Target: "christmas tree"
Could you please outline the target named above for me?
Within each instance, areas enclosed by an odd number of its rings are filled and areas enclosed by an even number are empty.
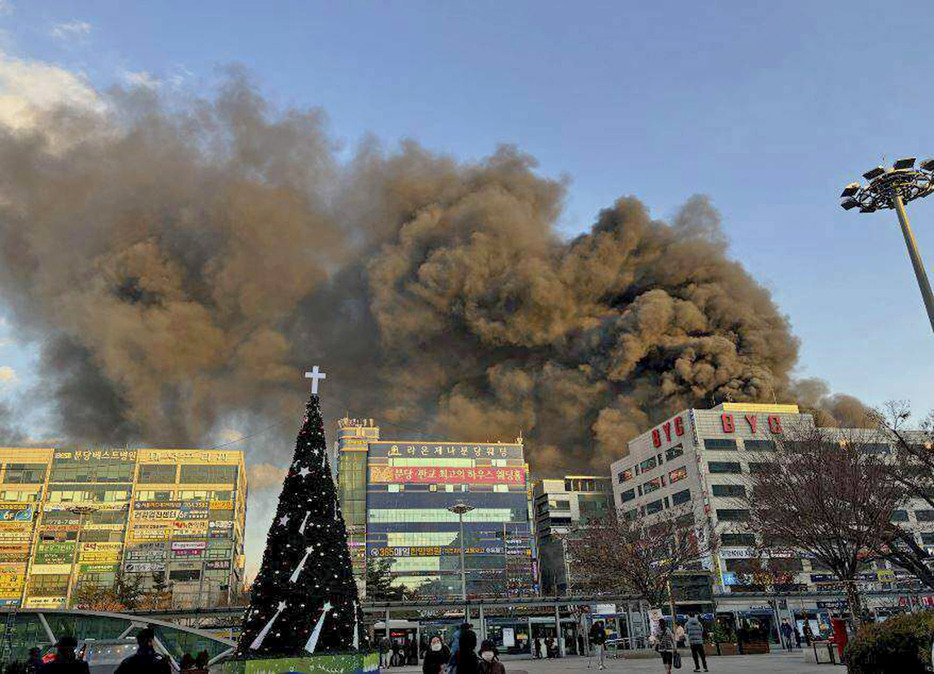
[[[261,569],[252,586],[250,607],[245,616],[237,653],[239,658],[305,655],[309,654],[358,650],[366,646],[356,585],[353,577],[345,527],[329,465],[315,378],[302,427],[297,438],[294,458],[284,482],[276,514],[269,531]]]

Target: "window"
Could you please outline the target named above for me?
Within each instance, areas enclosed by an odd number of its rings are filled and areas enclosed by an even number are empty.
[[[922,544],[929,545],[934,545],[934,532],[925,532],[921,534],[921,538]]]
[[[177,465],[153,465],[141,464],[139,470],[139,483],[144,484],[161,484],[174,483],[176,479]]]
[[[862,443],[859,448],[862,453],[878,455],[890,453],[890,446],[883,443]]]
[[[750,474],[755,474],[768,472],[768,471],[773,469],[772,464],[765,462],[748,462],[748,469]]]
[[[678,444],[666,450],[665,455],[666,461],[671,461],[678,457],[683,456],[683,448],[682,444]]]
[[[684,466],[673,470],[668,473],[669,483],[672,484],[681,480],[687,477],[687,473],[686,466]]]
[[[628,489],[630,490],[625,491],[620,494],[620,499],[621,503],[625,503],[634,499],[635,497],[635,493],[633,489]]]
[[[704,444],[707,450],[727,451],[737,450],[737,444],[735,440],[725,439],[705,439]]]
[[[775,445],[773,441],[769,440],[744,440],[744,446],[747,451],[774,451]]]
[[[676,506],[683,504],[691,500],[691,496],[689,488],[681,491],[677,492],[672,495],[671,500],[672,504]]]
[[[657,477],[644,483],[642,486],[642,491],[643,495],[648,494],[664,486],[661,478]]]
[[[663,503],[661,499],[649,503],[645,506],[646,510],[646,514],[653,514],[659,512],[663,510]]]
[[[215,483],[235,484],[237,477],[237,466],[199,465],[181,465],[179,482],[190,484],[196,483],[200,484]]]
[[[747,494],[744,485],[721,484],[714,484],[712,487],[712,495],[718,497],[743,497]]]
[[[761,561],[758,559],[727,559],[725,562],[726,569],[731,572],[745,574],[753,574],[761,570]]]
[[[657,460],[654,456],[648,459],[647,459],[639,464],[639,469],[643,472],[653,469],[657,466]]]
[[[553,507],[558,510],[570,510],[570,500],[556,500]]]
[[[719,521],[743,521],[749,518],[749,511],[744,509],[717,509],[716,514]]]
[[[903,522],[908,521],[908,514],[906,510],[896,510],[892,512],[891,519],[892,522]]]
[[[633,469],[627,469],[622,471],[618,475],[618,482],[623,483],[633,478]]]
[[[741,473],[740,463],[736,462],[730,462],[708,461],[708,469],[710,473],[719,474],[730,473],[737,474]]]
[[[200,579],[200,570],[194,569],[179,569],[177,570],[171,570],[169,574],[169,579],[175,581],[195,581]]]
[[[6,465],[6,472],[3,480],[5,483],[28,484],[41,484],[45,481],[46,464],[31,464],[11,463]]]
[[[67,590],[70,579],[70,574],[36,574],[29,577],[29,595],[50,597],[63,596],[67,595]]]
[[[924,509],[922,510],[916,510],[915,513],[916,520],[919,522],[934,522],[934,509]]]
[[[741,546],[752,547],[756,545],[755,535],[746,533],[723,533],[720,537],[722,546]]]

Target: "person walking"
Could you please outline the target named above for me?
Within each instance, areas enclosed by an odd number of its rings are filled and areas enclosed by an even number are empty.
[[[44,664],[40,669],[40,674],[91,674],[87,662],[77,659],[75,652],[78,642],[73,636],[66,635],[59,638],[56,644],[56,656],[55,660]]]
[[[153,628],[143,628],[137,635],[138,648],[137,653],[124,659],[116,669],[114,674],[172,674],[171,666],[165,657],[154,651],[155,634]]]
[[[666,667],[667,674],[671,673],[674,652],[676,647],[675,642],[675,638],[672,630],[667,627],[666,619],[660,618],[658,622],[659,629],[659,633],[657,637],[656,650],[660,653],[663,663]]]
[[[442,642],[441,637],[436,635],[431,638],[429,645],[424,657],[422,669],[423,674],[442,674],[451,657],[450,649]]]
[[[806,645],[810,646],[814,638],[813,631],[810,625],[808,618],[806,616],[803,626],[803,632],[805,640]]]
[[[686,635],[684,627],[681,623],[676,622],[674,633],[677,647],[684,647],[686,644]]]
[[[700,672],[701,663],[703,666],[703,671],[708,672],[704,647],[704,626],[695,613],[692,613],[684,626],[694,663],[694,672]]]
[[[497,652],[493,642],[489,640],[484,640],[481,645],[480,649],[479,674],[505,674],[505,666],[499,661]]]
[[[378,648],[380,656],[380,668],[390,668],[390,663],[392,648],[392,644],[390,639],[386,634],[378,641]]]
[[[589,637],[590,643],[595,652],[599,664],[598,669],[602,670],[606,669],[605,658],[606,630],[603,621],[598,620],[593,623],[589,632]],[[588,661],[588,669],[591,664]]]
[[[465,623],[460,630],[457,652],[453,657],[456,664],[456,674],[478,674],[478,658],[476,653],[477,641],[477,636],[470,625]]]
[[[792,650],[794,646],[793,640],[793,628],[789,623],[787,618],[783,618],[780,628],[781,639],[783,646],[786,650]]]
[[[38,673],[42,666],[41,650],[37,647],[32,647],[29,651],[25,666],[25,674],[38,674]]]

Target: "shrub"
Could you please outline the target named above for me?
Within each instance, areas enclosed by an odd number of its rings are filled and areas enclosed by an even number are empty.
[[[861,629],[845,650],[845,657],[850,674],[923,674],[931,663],[930,655],[934,630],[934,612],[927,611],[919,613],[907,614],[888,619],[884,623],[868,625]]]

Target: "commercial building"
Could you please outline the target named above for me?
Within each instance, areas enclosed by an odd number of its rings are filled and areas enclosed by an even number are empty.
[[[549,595],[564,595],[575,591],[573,564],[567,553],[567,538],[589,521],[604,517],[612,506],[612,482],[608,477],[570,475],[563,478],[535,480],[532,490],[532,500],[535,526],[536,546],[539,564],[542,592]]]
[[[749,579],[761,563],[756,549],[756,538],[744,524],[747,514],[740,499],[746,495],[749,474],[761,468],[761,452],[774,448],[775,441],[790,432],[805,432],[815,427],[812,415],[801,413],[796,405],[725,403],[708,410],[690,409],[681,412],[628,443],[629,454],[611,465],[615,506],[626,517],[648,517],[672,508],[692,510],[695,523],[707,522],[719,534],[720,546],[703,564],[712,572],[716,592],[741,593],[757,590]],[[773,553],[768,567],[790,581],[782,584],[790,591],[835,592],[841,589],[833,577],[815,561],[788,551],[783,554]],[[914,581],[906,574],[879,560],[866,568],[859,583],[865,591],[887,591],[912,588]],[[934,545],[934,512],[919,504],[915,512],[899,511],[895,516],[915,531],[919,544]],[[867,451],[890,453],[892,449],[884,435],[863,430],[829,429],[827,434],[860,434]]]
[[[509,594],[524,595],[533,592],[532,536],[529,516],[527,473],[522,443],[460,443],[425,441],[380,441],[379,430],[372,420],[340,420],[338,431],[338,492],[348,529],[358,585],[365,584],[366,566],[378,560],[388,560],[393,582],[425,596],[460,596],[462,591],[460,558],[463,550],[467,595],[472,597]],[[460,503],[468,508],[461,518],[449,509]],[[365,552],[361,562],[361,540]]]
[[[243,585],[243,547],[247,489],[242,451],[148,449],[105,449],[93,450],[6,448],[0,450],[0,604],[39,608],[64,608],[74,605],[86,587],[111,587],[120,568],[131,579],[138,579],[142,590],[164,581],[174,606],[207,606],[223,604]]]

